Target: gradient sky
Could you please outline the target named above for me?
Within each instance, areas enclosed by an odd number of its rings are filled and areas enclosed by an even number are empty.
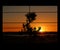
[[[38,27],[41,27],[42,31],[53,32],[57,32],[57,6],[30,6],[30,12],[36,12],[36,16],[37,14],[36,19],[34,22],[39,22],[37,23],[33,23],[32,21],[31,26],[32,27],[34,28],[35,26],[38,30]],[[21,22],[26,22],[26,19],[25,14],[27,14],[28,11],[29,13],[29,6],[3,6],[3,32],[17,32],[21,30],[22,28],[22,23],[18,23]],[[22,12],[22,13],[18,13],[18,12]],[[9,13],[8,14],[8,12],[9,12]],[[14,12],[14,13],[13,14],[13,12]],[[40,13],[39,14],[39,12],[40,12]],[[54,13],[51,13],[52,12]],[[9,24],[9,22],[10,22],[10,23]],[[39,23],[40,22],[42,23]],[[45,22],[45,23],[44,24],[44,22]],[[52,23],[51,24],[51,22],[52,22]],[[24,13],[23,13],[23,12],[24,12]]]

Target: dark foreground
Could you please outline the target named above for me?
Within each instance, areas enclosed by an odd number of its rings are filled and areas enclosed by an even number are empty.
[[[7,32],[3,33],[3,43],[6,44],[11,44],[9,43],[14,44],[26,44],[30,43],[39,44],[43,43],[48,44],[48,43],[52,44],[53,43],[57,43],[57,32],[50,32],[40,33],[39,32],[37,36],[29,35],[27,34],[29,33],[22,33],[24,32],[15,33],[17,32],[13,33],[15,32],[5,33]]]

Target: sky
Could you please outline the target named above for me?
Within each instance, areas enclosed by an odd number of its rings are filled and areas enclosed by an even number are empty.
[[[35,26],[37,30],[39,26],[40,28],[41,26],[41,31],[44,32],[57,32],[58,31],[57,28],[57,21],[58,23],[57,18],[57,6],[30,6],[30,12],[35,12],[37,16],[36,15],[36,20],[35,20],[31,23],[31,27],[34,28]],[[29,6],[3,6],[3,30],[1,31],[6,32],[17,32],[21,31],[22,28],[23,30],[22,25],[23,23],[21,22],[26,22],[26,16],[25,16],[29,11]],[[20,22],[20,23],[19,24],[19,22]]]

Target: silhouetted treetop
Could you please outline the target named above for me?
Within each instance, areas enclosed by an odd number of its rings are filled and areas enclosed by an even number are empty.
[[[26,14],[26,16],[29,21],[30,22],[31,22],[37,18],[35,18],[36,16],[35,12],[30,12]]]

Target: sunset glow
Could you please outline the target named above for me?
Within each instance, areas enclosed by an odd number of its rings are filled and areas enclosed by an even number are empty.
[[[46,31],[42,29],[38,32],[43,32]]]
[[[39,30],[39,32],[57,32],[57,6],[31,6],[31,12],[36,12],[36,14],[37,16],[36,16],[36,20],[35,20],[31,23],[31,26],[33,28],[36,27],[36,30],[38,30],[38,27],[41,27],[41,30]],[[29,12],[29,7],[28,6],[3,6],[3,32],[18,32],[21,31],[21,29],[23,29],[22,23],[23,24],[23,22],[26,22],[26,17],[25,17],[25,14],[27,14],[27,12]],[[20,13],[17,13],[17,12],[20,12]],[[7,14],[6,12],[8,12]],[[23,12],[22,14],[21,12]],[[36,22],[35,24],[34,22]],[[39,12],[41,12],[39,13]],[[13,13],[14,12],[14,13]],[[15,12],[16,12],[16,13]],[[25,13],[26,12],[26,13]]]

